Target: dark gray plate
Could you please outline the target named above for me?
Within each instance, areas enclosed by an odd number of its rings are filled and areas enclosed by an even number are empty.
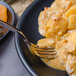
[[[8,18],[8,23],[12,25],[15,25],[16,23],[16,15],[14,11],[11,6],[10,7],[7,3],[0,1],[0,6],[1,4],[4,5],[6,8],[7,6],[8,12],[7,10]],[[0,38],[0,42],[6,37],[9,32],[9,30],[1,37]]]
[[[25,10],[20,19],[18,22],[17,28],[23,31],[24,33],[31,42],[36,43],[37,43],[37,42],[40,38],[44,38],[39,34],[38,29],[38,19],[39,13],[43,10],[46,5],[47,7],[51,5],[51,3],[55,0],[37,0],[35,1]],[[15,40],[17,51],[18,54],[21,60],[24,65],[24,67],[26,67],[28,71],[29,71],[32,76],[39,76],[37,75],[44,76],[67,76],[66,73],[67,72],[64,72],[57,70],[54,69],[49,67],[42,62],[39,58],[31,54],[26,45],[21,38],[20,38],[18,34],[15,35]]]

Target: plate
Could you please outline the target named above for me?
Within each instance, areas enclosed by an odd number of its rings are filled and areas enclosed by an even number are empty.
[[[1,4],[4,5],[7,9],[8,19],[7,23],[9,23],[11,25],[15,26],[17,21],[16,20],[16,15],[14,11],[11,6],[10,6],[6,3],[2,1],[0,1],[0,6]],[[9,30],[1,37],[0,38],[0,42],[4,41],[5,37],[6,38],[10,31]]]
[[[66,72],[61,71],[54,69],[50,67],[49,67],[42,62],[41,59],[36,56],[32,55],[30,51],[28,49],[26,45],[23,41],[19,36],[18,34],[15,34],[15,42],[18,55],[24,66],[29,72],[32,76],[40,76],[38,75],[43,76],[67,76]],[[17,28],[21,30],[22,32],[23,30],[23,32],[30,41],[36,44],[39,39],[44,38],[39,34],[38,27],[38,19],[39,13],[43,10],[45,6],[48,7],[49,7],[54,0],[35,0],[24,12],[20,18],[17,25]]]

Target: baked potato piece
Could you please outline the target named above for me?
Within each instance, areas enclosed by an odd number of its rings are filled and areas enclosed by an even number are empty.
[[[76,15],[71,15],[69,18],[68,29],[71,30],[76,29]]]
[[[44,17],[44,12],[43,10],[40,14],[38,19],[39,29],[40,34],[44,36],[45,32],[46,34],[45,27],[46,26],[48,22],[48,18],[46,18],[47,13],[45,16],[45,20]]]
[[[76,15],[76,5],[74,5],[69,9],[68,10],[68,11],[64,13],[63,18],[66,18],[64,19],[69,20],[69,17],[72,15]]]
[[[44,39],[40,39],[37,44],[39,46],[43,48],[46,47],[44,48],[55,47],[55,43],[54,39],[48,38],[42,38]]]
[[[56,46],[57,54],[58,56],[62,64],[63,63],[65,65],[67,58],[69,54],[66,50],[65,48],[66,46],[66,42],[67,44],[66,40],[61,40],[59,43],[59,45],[59,46],[58,45],[58,44],[56,44],[58,47],[57,48]]]
[[[66,47],[65,48],[67,52],[71,53],[76,54],[76,31],[71,31],[70,36],[69,34],[68,40],[66,44]]]
[[[76,55],[69,54],[66,62],[66,70],[70,76],[76,76]]]
[[[51,21],[51,20],[47,23],[46,28],[49,26],[50,27],[47,32],[46,31],[45,37],[50,38],[54,38],[56,36],[62,36],[67,30],[68,23],[67,20],[66,20],[62,18],[63,19],[61,19],[57,21]]]

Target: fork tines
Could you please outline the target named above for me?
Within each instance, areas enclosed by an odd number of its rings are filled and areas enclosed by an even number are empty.
[[[55,49],[53,47],[47,48],[45,48],[35,47],[37,52],[37,55],[41,58],[50,59],[54,59],[58,56],[55,55],[57,54]]]

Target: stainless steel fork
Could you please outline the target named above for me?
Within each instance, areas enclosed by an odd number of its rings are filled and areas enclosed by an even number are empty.
[[[30,51],[34,53],[36,55],[41,58],[50,59],[55,59],[57,56],[56,50],[52,47],[48,48],[42,48],[37,45],[34,44],[29,41],[24,34],[24,33],[13,26],[4,22],[5,21],[0,20],[0,25],[15,33],[19,33],[19,35],[24,41],[28,47]]]

